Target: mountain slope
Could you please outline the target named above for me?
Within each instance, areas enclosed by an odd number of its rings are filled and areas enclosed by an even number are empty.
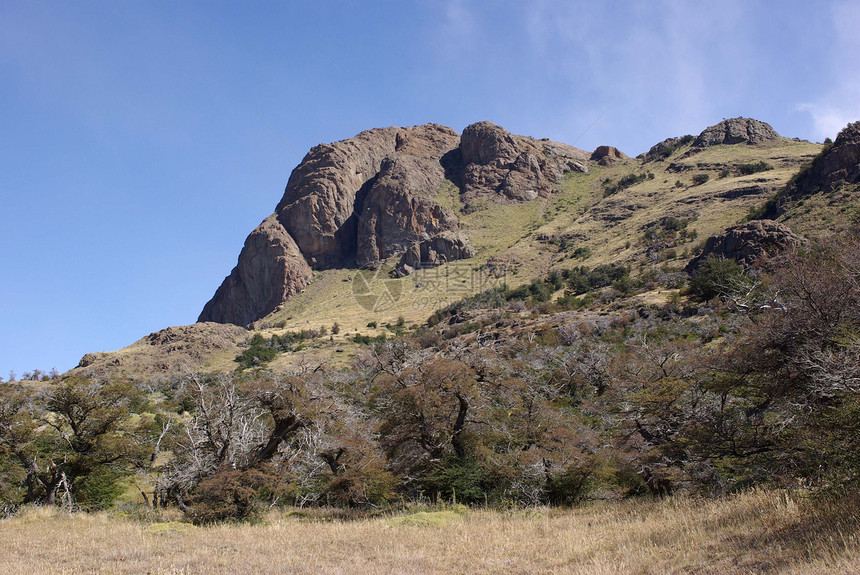
[[[822,150],[821,145],[780,137],[767,125],[750,119],[732,119],[708,128],[699,137],[669,138],[636,159],[602,146],[593,156],[564,144],[516,136],[486,121],[468,127],[462,135],[438,125],[370,130],[349,140],[315,147],[294,171],[276,211],[249,236],[236,267],[204,309],[199,320],[238,324],[273,334],[299,330],[326,332],[337,322],[338,334],[306,341],[303,352],[322,360],[347,359],[359,346],[351,341],[356,334],[372,337],[394,333],[384,324],[421,324],[439,307],[498,285],[517,287],[556,270],[613,263],[632,266],[634,276],[656,269],[671,273],[681,270],[701,248],[705,238],[739,222],[774,195]],[[225,351],[221,360],[189,362],[192,368],[230,365]],[[107,353],[86,368],[109,367],[113,354]],[[816,230],[814,221],[794,231],[804,233]],[[238,329],[235,341],[240,345],[248,336]],[[282,356],[272,366],[293,360]]]

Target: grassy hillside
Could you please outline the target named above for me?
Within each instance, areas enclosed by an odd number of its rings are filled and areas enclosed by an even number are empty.
[[[395,257],[374,273],[343,269],[316,271],[310,287],[254,326],[264,337],[298,330],[320,330],[326,334],[302,346],[303,353],[283,355],[270,366],[285,369],[299,361],[331,361],[345,366],[360,348],[351,341],[357,334],[371,337],[392,336],[395,332],[383,326],[402,322],[406,327],[420,325],[436,310],[461,299],[500,285],[517,287],[556,270],[613,263],[632,265],[634,276],[653,269],[681,269],[708,236],[743,220],[751,210],[761,206],[822,148],[818,144],[783,138],[758,145],[715,146],[700,151],[684,145],[665,158],[653,161],[633,157],[605,167],[591,162],[588,173],[570,173],[553,196],[517,204],[498,204],[488,200],[473,202],[470,213],[461,213],[461,224],[476,249],[476,257],[417,272],[400,279],[391,278]],[[229,371],[235,367],[233,360],[251,335],[237,330],[230,346],[202,348],[194,338],[182,339],[189,351],[178,360],[175,353],[140,342],[116,352],[98,354],[90,367],[138,375],[178,370]],[[803,233],[850,215],[846,206],[817,206],[833,199],[809,199],[807,205],[783,217]],[[463,209],[455,184],[446,180],[437,192],[437,201],[452,210]],[[655,293],[645,297],[658,302],[667,296]],[[762,172],[744,173],[751,166],[766,167]],[[336,322],[339,334],[330,333]]]
[[[741,220],[787,182],[798,169],[821,149],[819,144],[783,139],[758,146],[737,145],[712,147],[687,157],[689,146],[680,149],[663,161],[644,162],[633,158],[607,167],[591,164],[587,174],[570,173],[556,195],[521,204],[498,204],[486,201],[473,212],[461,216],[461,224],[477,249],[476,257],[420,272],[398,280],[387,279],[393,261],[374,278],[376,282],[389,282],[397,300],[370,311],[355,302],[354,269],[319,272],[309,290],[287,302],[283,308],[258,323],[261,327],[282,324],[286,330],[329,326],[337,320],[344,335],[356,333],[378,334],[366,328],[369,322],[392,323],[402,316],[407,324],[421,323],[438,307],[504,282],[514,288],[554,270],[580,265],[594,266],[615,262],[648,265],[647,231],[670,217],[689,220],[690,238],[677,246],[674,266],[683,266],[703,239]],[[646,174],[646,180],[607,196],[606,179],[616,182],[629,174]],[[765,161],[772,169],[749,175],[737,175],[734,166]],[[487,262],[508,267],[501,278],[492,277]],[[705,184],[695,185],[692,180],[698,173],[710,176]],[[570,257],[577,248],[587,248],[588,257]]]

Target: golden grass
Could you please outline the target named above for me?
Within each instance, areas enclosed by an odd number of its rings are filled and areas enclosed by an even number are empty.
[[[729,575],[751,573],[804,574],[860,572],[856,499],[822,503],[777,491],[754,491],[722,500],[673,499],[660,502],[602,503],[568,511],[546,509],[514,512],[446,510],[405,517],[386,517],[346,522],[313,521],[274,513],[261,525],[228,525],[200,528],[174,522],[150,524],[115,518],[107,514],[71,515],[50,509],[31,509],[12,519],[0,521],[0,538],[3,542],[0,571],[6,575],[44,573],[215,573],[256,574],[279,573],[443,574],[476,573],[531,574],[535,573],[612,574],[684,573]]]

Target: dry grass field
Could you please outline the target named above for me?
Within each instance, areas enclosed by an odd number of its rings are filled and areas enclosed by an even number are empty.
[[[572,510],[545,509],[505,512],[458,508],[352,521],[327,521],[274,512],[260,524],[198,527],[176,522],[149,523],[120,518],[110,514],[69,514],[51,509],[32,509],[0,522],[0,573],[6,575],[52,573],[174,573],[299,574],[344,573],[376,574],[547,573],[616,574],[684,573],[713,574],[779,573],[786,574],[860,573],[858,497],[823,500],[777,491],[754,491],[720,500],[673,499],[657,502],[599,503]]]

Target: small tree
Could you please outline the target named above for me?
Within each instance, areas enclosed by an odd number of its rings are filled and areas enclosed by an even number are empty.
[[[749,280],[744,274],[743,266],[731,260],[714,256],[710,256],[702,262],[699,268],[689,282],[689,294],[698,301],[707,301],[718,296],[726,296],[749,286]]]
[[[137,430],[129,421],[130,407],[140,398],[137,389],[127,381],[101,381],[75,376],[67,379],[43,395],[27,389],[3,386],[0,414],[0,446],[20,466],[26,487],[23,503],[55,504],[61,502],[70,505],[77,501],[102,506],[109,503],[116,491],[116,482],[124,475],[130,472],[146,454],[146,448],[138,441]]]

